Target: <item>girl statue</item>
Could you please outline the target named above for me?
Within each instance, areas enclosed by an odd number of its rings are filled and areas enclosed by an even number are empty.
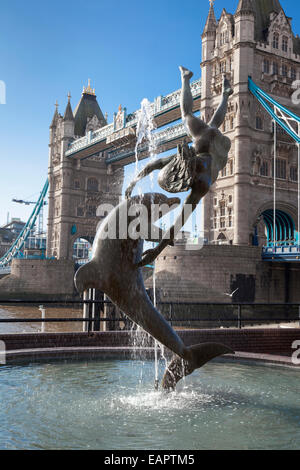
[[[182,209],[173,226],[169,228],[158,245],[154,248],[145,252],[139,266],[144,266],[154,261],[167,245],[173,245],[175,236],[187,221],[186,213],[190,215],[202,198],[206,195],[210,187],[216,180],[219,173],[226,165],[231,144],[230,139],[222,134],[219,129],[225,118],[228,100],[233,91],[228,80],[224,75],[223,85],[222,100],[211,121],[207,124],[200,118],[193,115],[193,99],[190,86],[190,80],[193,75],[192,71],[180,66],[182,85],[181,100],[180,104],[182,119],[193,142],[191,148],[187,144],[179,145],[177,154],[159,159],[149,163],[137,176],[131,183],[124,194],[129,198],[137,182],[156,170],[160,170],[158,177],[158,182],[161,188],[172,193],[176,193],[191,190],[183,205]],[[192,211],[185,211],[189,204]]]

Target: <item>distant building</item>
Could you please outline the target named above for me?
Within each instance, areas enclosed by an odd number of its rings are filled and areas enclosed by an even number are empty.
[[[21,219],[17,218],[12,218],[10,222],[3,226],[2,228],[5,229],[9,230],[15,237],[16,239],[23,229],[25,225],[25,222],[22,222]]]
[[[4,256],[11,246],[19,236],[26,224],[18,218],[14,218],[8,223],[0,228],[0,257]],[[19,253],[19,257],[30,257],[28,256],[40,257],[46,250],[46,235],[39,235],[35,233],[35,227],[26,241],[23,249]]]
[[[4,227],[1,227],[0,230],[0,258],[7,252],[14,240],[14,235],[11,230],[8,229]]]

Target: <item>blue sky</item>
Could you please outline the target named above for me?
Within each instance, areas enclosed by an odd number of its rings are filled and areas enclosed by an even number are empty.
[[[201,46],[201,35],[208,12],[209,2],[205,0],[180,1],[176,0],[116,0],[112,2],[97,0],[85,2],[74,0],[43,2],[32,0],[26,1],[13,0],[1,3],[0,50],[0,80],[5,81],[7,89],[6,105],[0,105],[0,225],[6,224],[7,212],[13,217],[27,218],[32,208],[10,202],[12,198],[36,200],[47,176],[49,127],[54,111],[54,104],[57,98],[60,105],[60,112],[64,112],[67,100],[67,92],[71,92],[73,110],[80,98],[83,85],[91,78],[102,110],[109,113],[109,122],[120,104],[127,107],[128,113],[136,110],[145,96],[150,100],[159,95],[168,93],[180,87],[178,65],[183,64],[193,70],[196,78],[200,76]],[[291,0],[281,1],[287,15],[294,16],[294,31],[300,32],[300,13],[296,19],[295,2]],[[234,13],[238,0],[215,0],[215,10],[218,18],[223,7]]]

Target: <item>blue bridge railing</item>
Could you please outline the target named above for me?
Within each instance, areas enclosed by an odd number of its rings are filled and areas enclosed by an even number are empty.
[[[262,256],[263,260],[274,261],[300,261],[300,245],[292,245],[272,246],[267,246],[263,247],[262,252]]]

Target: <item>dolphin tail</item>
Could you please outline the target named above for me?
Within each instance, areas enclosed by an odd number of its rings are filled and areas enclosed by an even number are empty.
[[[233,350],[227,346],[217,343],[203,343],[187,347],[188,356],[190,356],[190,360],[185,360],[175,355],[166,370],[162,382],[162,388],[166,390],[174,390],[178,381],[184,377],[190,374],[196,369],[201,367],[209,361],[221,355],[229,353],[235,354]]]

